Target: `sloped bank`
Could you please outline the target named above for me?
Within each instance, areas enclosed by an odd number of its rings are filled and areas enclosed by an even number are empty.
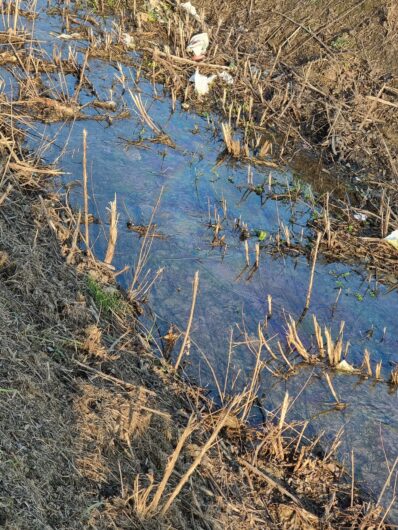
[[[137,330],[137,304],[116,288],[113,269],[84,252],[79,217],[50,187],[54,170],[37,167],[21,146],[23,136],[5,114],[1,116],[0,269],[1,416],[0,421],[1,442],[0,525],[9,529],[152,528],[364,528],[386,528],[381,507],[363,498],[346,477],[346,472],[333,458],[333,447],[321,449],[319,442],[306,439],[302,426],[285,423],[286,401],[278,414],[253,429],[240,420],[241,413],[255,398],[248,392],[226,401],[220,410],[207,400],[205,393],[185,382],[173,368],[154,354],[146,338]]]

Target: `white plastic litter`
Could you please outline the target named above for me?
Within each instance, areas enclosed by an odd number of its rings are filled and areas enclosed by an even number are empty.
[[[209,88],[210,84],[214,81],[214,79],[218,76],[214,75],[208,77],[204,75],[200,74],[198,70],[196,70],[195,74],[193,74],[189,80],[189,81],[194,83],[195,85],[195,90],[198,95],[203,96],[201,95],[205,95],[209,92]]]
[[[127,33],[122,33],[121,38],[123,44],[128,48],[133,49],[135,45],[133,36],[132,36]]]
[[[235,84],[234,83],[234,80],[232,76],[232,75],[225,71],[223,71],[218,74],[218,77],[223,80],[226,84],[231,85]]]
[[[357,220],[361,222],[365,222],[367,219],[367,215],[362,213],[357,213],[352,216]]]
[[[198,21],[200,21],[200,18],[195,7],[190,3],[192,2],[186,2],[181,4],[180,5],[181,9],[182,9],[192,16]]]
[[[193,59],[202,59],[206,52],[209,45],[209,38],[207,33],[201,33],[192,37],[186,49],[189,52],[193,54]]]
[[[355,371],[354,367],[345,360],[341,360],[336,366],[336,369],[339,371],[348,373],[352,373]]]
[[[59,34],[57,38],[61,40],[67,40],[80,39],[83,37],[78,33],[73,33],[69,34],[65,33]]]
[[[395,248],[398,250],[398,230],[395,230],[384,239]]]

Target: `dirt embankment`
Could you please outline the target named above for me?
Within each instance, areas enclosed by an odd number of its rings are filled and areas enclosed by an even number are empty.
[[[235,54],[242,59],[246,57],[252,64],[261,69],[265,79],[263,107],[268,108],[268,120],[283,128],[289,141],[301,142],[316,146],[328,159],[364,169],[364,178],[370,172],[381,173],[385,171],[387,180],[396,181],[398,173],[398,4],[393,0],[316,0],[255,0],[245,3],[230,1],[211,2],[206,0],[198,0],[197,4],[205,10],[207,23],[214,28],[220,28],[216,36],[220,53]]]

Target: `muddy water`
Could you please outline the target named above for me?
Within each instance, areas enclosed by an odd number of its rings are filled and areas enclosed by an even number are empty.
[[[192,332],[191,354],[186,360],[185,371],[218,398],[217,384],[223,389],[228,361],[228,341],[231,327],[238,342],[243,328],[254,337],[258,322],[265,318],[268,294],[273,298],[273,314],[267,329],[269,338],[284,331],[287,314],[297,318],[303,309],[310,271],[306,258],[299,255],[271,255],[265,251],[283,223],[289,227],[293,241],[307,241],[306,222],[310,213],[312,174],[295,176],[290,169],[272,170],[222,161],[223,145],[216,116],[199,116],[177,107],[173,113],[170,99],[163,89],[142,79],[135,85],[135,70],[121,67],[133,92],[140,91],[149,113],[175,143],[175,148],[145,141],[153,135],[139,120],[130,97],[117,80],[120,73],[114,66],[92,59],[87,75],[102,100],[113,98],[121,109],[124,105],[131,110],[131,118],[110,123],[87,120],[68,124],[36,125],[28,144],[35,148],[46,145],[45,137],[52,140],[51,146],[42,151],[45,161],[57,160],[64,173],[59,188],[82,175],[82,129],[88,131],[88,170],[90,177],[90,209],[102,222],[90,226],[96,254],[101,258],[105,254],[107,226],[106,207],[116,194],[120,216],[118,245],[114,265],[120,270],[126,265],[134,268],[142,240],[127,228],[127,222],[147,224],[162,189],[161,203],[155,218],[157,230],[166,237],[153,239],[147,267],[154,271],[165,268],[161,278],[150,292],[151,319],[143,321],[158,344],[172,322],[183,329],[186,323],[191,301],[192,277],[199,270],[200,286]],[[288,417],[309,420],[309,434],[325,431],[325,447],[339,429],[345,428],[339,455],[349,464],[351,449],[355,452],[356,480],[377,497],[389,472],[387,467],[398,455],[397,439],[398,421],[397,395],[385,384],[359,381],[357,377],[341,375],[332,376],[337,393],[348,405],[344,411],[335,411],[330,391],[320,371],[306,368],[287,381],[276,379],[264,372],[260,392],[263,410],[274,410],[281,402],[286,390],[296,398]],[[313,312],[321,324],[330,325],[336,335],[341,321],[346,321],[345,338],[351,342],[349,361],[360,364],[365,347],[372,353],[372,362],[383,360],[384,377],[388,375],[393,363],[398,361],[398,336],[396,330],[398,297],[381,286],[364,280],[365,272],[339,263],[327,264],[320,257],[316,269],[310,312],[299,327],[299,334],[307,344],[311,341]],[[49,32],[61,33],[60,19],[46,16],[42,4],[40,16],[35,22],[35,35],[50,52],[55,44],[66,57],[69,46],[84,48],[84,43],[60,43]],[[233,227],[236,217],[246,222],[254,235],[249,241],[250,259],[253,264],[257,230],[266,232],[258,270],[250,277],[245,267],[244,247]],[[236,347],[226,388],[232,390],[242,388],[250,377],[254,362],[253,355],[244,348]],[[301,187],[298,201],[261,200],[255,193],[245,196],[249,170],[255,185],[271,182],[271,192],[289,194]],[[227,246],[223,249],[211,247],[213,234],[209,227],[209,214],[214,219],[214,208],[223,217],[223,202],[228,213],[222,224]],[[46,83],[72,95],[76,80],[68,75],[62,88],[56,75],[44,78]],[[69,195],[74,206],[82,205],[82,189],[76,186]],[[119,277],[121,285],[126,289],[131,281],[131,272]],[[80,103],[89,103],[94,96],[82,89]],[[12,82],[5,72],[0,73],[9,91]],[[260,411],[254,411],[252,421],[261,421]],[[342,290],[338,303],[334,306],[338,290]],[[140,147],[130,143],[144,139]],[[98,112],[86,108],[94,116]]]

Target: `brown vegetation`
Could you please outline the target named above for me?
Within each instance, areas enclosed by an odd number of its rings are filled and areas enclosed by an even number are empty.
[[[319,440],[307,440],[302,425],[287,423],[290,399],[287,393],[279,411],[270,414],[256,429],[245,423],[255,402],[263,348],[269,348],[259,330],[259,343],[253,346],[256,360],[252,379],[241,394],[231,399],[224,395],[222,408],[215,405],[201,389],[189,385],[174,367],[155,355],[147,337],[137,330],[138,293],[146,292],[152,281],[144,271],[152,239],[146,231],[129,293],[117,289],[112,261],[117,235],[116,201],[110,212],[112,218],[106,264],[93,257],[89,241],[87,201],[83,213],[72,210],[65,199],[51,191],[51,177],[59,172],[41,166],[33,153],[26,153],[22,146],[24,135],[14,125],[27,117],[17,113],[29,108],[33,119],[68,119],[84,79],[84,64],[76,73],[76,94],[64,101],[44,94],[36,73],[25,67],[21,55],[18,102],[0,100],[0,324],[2,413],[0,419],[1,482],[0,499],[0,524],[6,528],[77,528],[198,529],[287,528],[386,528],[380,505],[365,500],[347,478],[347,472],[332,458],[340,440],[320,451]],[[25,36],[12,31],[0,34],[0,40],[11,47],[27,43]],[[326,351],[335,357],[342,352],[342,332],[334,343],[325,331]],[[292,345],[306,351],[295,328],[291,327]],[[189,321],[181,349],[181,360],[189,337]],[[198,281],[194,282],[192,319]],[[318,344],[324,341],[318,328]],[[18,13],[18,5],[10,12]]]

